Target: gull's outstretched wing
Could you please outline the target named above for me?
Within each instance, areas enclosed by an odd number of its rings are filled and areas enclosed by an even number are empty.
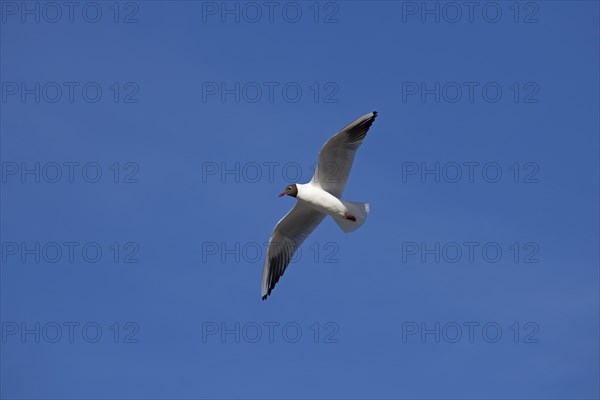
[[[295,207],[285,216],[278,222],[270,238],[266,257],[263,268],[262,281],[262,299],[265,300],[285,271],[293,255],[298,248],[314,229],[318,226],[325,216],[325,214],[320,213],[301,203],[297,203]]]
[[[311,182],[326,191],[339,198],[344,190],[348,177],[350,173],[356,152],[358,148],[361,144],[377,115],[377,112],[372,112],[359,118],[345,127],[328,140],[322,148],[320,152],[317,168]]]

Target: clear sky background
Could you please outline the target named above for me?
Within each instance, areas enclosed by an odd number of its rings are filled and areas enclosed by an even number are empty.
[[[599,389],[599,6],[595,1],[482,2],[471,11],[461,3],[426,3],[431,15],[420,2],[300,2],[275,5],[189,1],[80,4],[72,10],[61,3],[28,3],[1,1],[1,207],[1,398],[421,398],[598,399]],[[277,221],[293,206],[295,199],[275,197],[288,182],[309,180],[321,145],[339,128],[374,109],[380,113],[356,158],[344,199],[371,202],[371,213],[363,228],[346,236],[329,218],[311,235],[267,302],[259,298],[264,245]]]

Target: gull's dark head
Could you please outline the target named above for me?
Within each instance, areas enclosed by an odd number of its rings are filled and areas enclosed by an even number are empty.
[[[298,193],[297,185],[295,184],[290,184],[292,185],[288,185],[284,190],[278,197],[282,197],[286,195],[293,196],[291,197],[296,197]]]

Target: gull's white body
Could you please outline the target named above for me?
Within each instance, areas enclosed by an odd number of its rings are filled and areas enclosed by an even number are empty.
[[[329,215],[334,218],[343,218],[345,214],[350,211],[344,206],[341,200],[317,186],[311,182],[304,184],[296,184],[298,191],[297,198],[299,202],[303,202],[309,207],[321,213]]]
[[[369,204],[341,200],[341,196],[346,184],[357,151],[377,115],[375,111],[357,119],[338,132],[325,143],[320,152],[316,172],[309,183],[290,185],[282,195],[287,194],[297,198],[296,206],[278,222],[271,235],[263,268],[262,283],[262,299],[266,299],[288,266],[295,251],[327,215],[331,216],[339,227],[346,233],[354,231],[364,224],[369,212]],[[293,189],[295,185],[296,194]]]

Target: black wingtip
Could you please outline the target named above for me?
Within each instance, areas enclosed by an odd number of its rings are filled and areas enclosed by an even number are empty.
[[[262,295],[262,299],[264,302],[271,293],[272,289],[269,289],[266,294]]]
[[[378,116],[378,112],[376,111],[371,112],[373,113],[373,119],[374,119]]]

